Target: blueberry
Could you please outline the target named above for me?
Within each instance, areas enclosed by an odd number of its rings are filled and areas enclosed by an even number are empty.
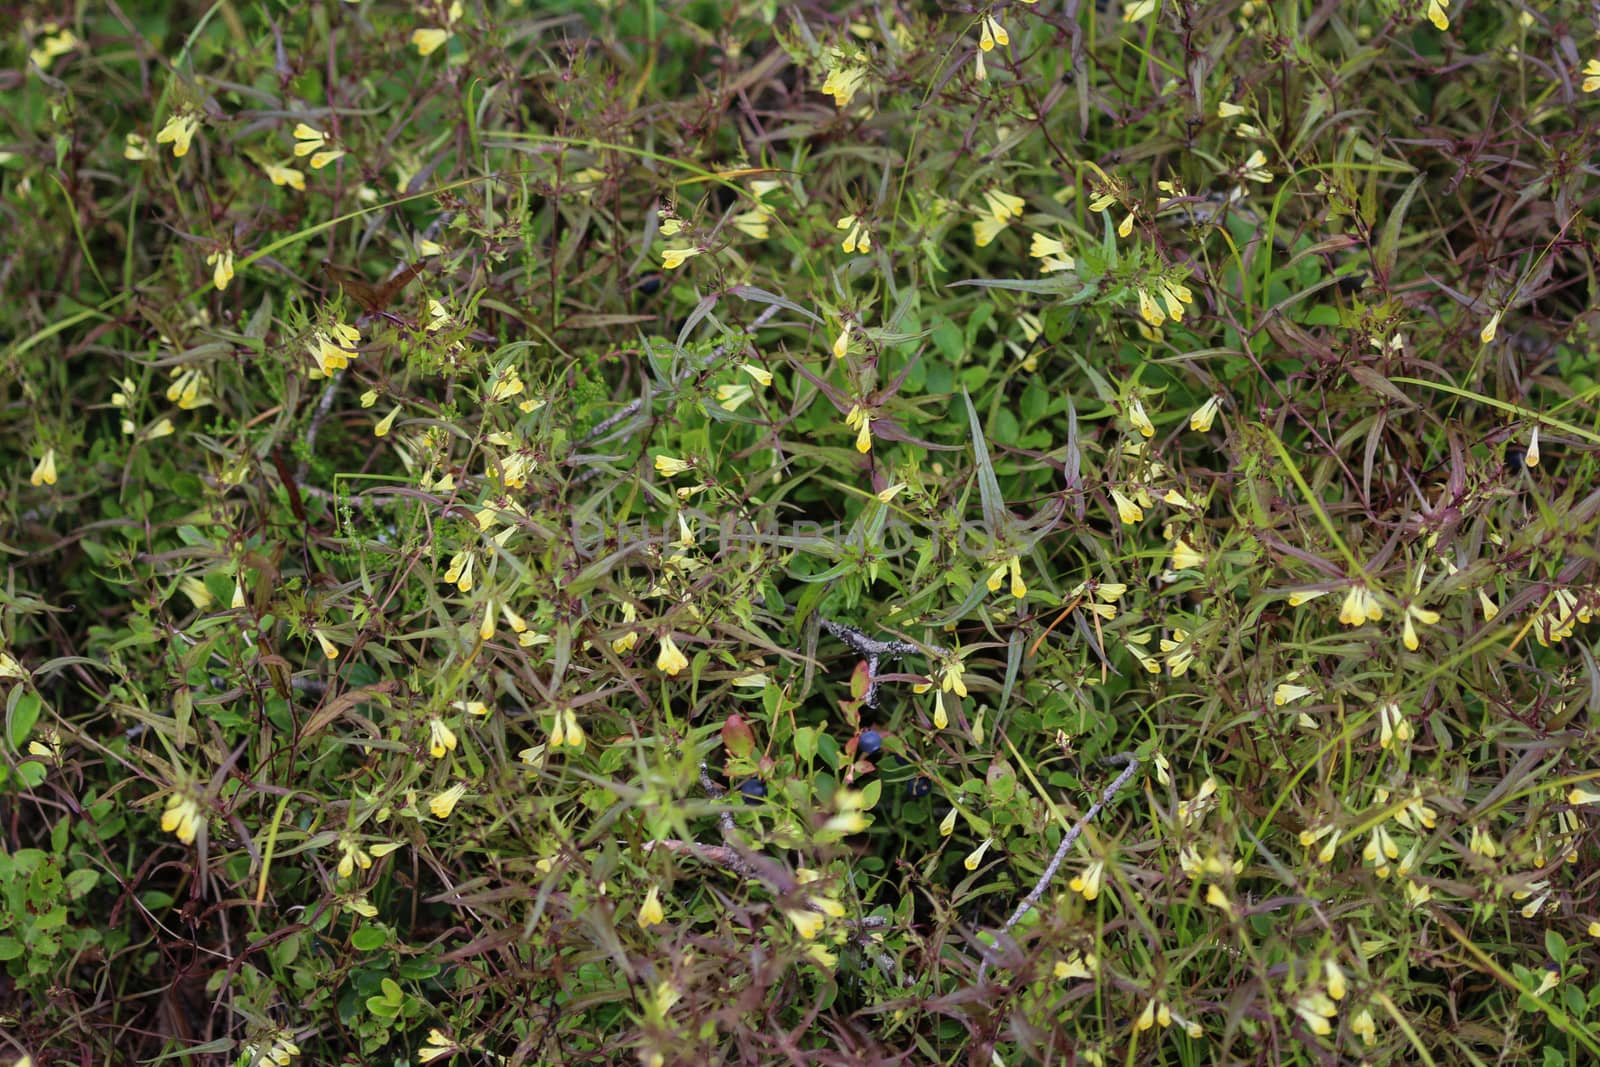
[[[882,747],[882,736],[877,730],[868,730],[860,734],[857,747],[858,754],[868,757],[878,754]]]
[[[930,779],[926,777],[917,777],[909,782],[907,788],[908,795],[915,799],[928,795],[932,790],[932,784]]]
[[[754,803],[759,801],[767,795],[767,786],[758,779],[751,779],[744,782],[739,786],[739,790],[746,799],[747,803]]]

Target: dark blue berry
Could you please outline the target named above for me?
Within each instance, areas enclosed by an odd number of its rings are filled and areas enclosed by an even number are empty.
[[[907,792],[913,798],[919,798],[928,795],[932,790],[932,784],[930,779],[926,777],[917,777],[908,783]]]
[[[764,782],[757,779],[751,779],[744,782],[739,786],[739,790],[744,796],[749,804],[758,802],[767,795],[767,788]]]
[[[868,757],[878,754],[882,747],[882,736],[877,730],[867,730],[859,735],[857,750],[859,754]]]

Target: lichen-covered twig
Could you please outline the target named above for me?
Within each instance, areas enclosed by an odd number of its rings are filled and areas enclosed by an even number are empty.
[[[1064,836],[1055,853],[1031,891],[1027,894],[1000,931],[1002,935],[1007,934],[1042,897],[1069,851],[1083,830],[1116,795],[1138,771],[1141,762],[1130,752],[1122,752],[1107,758],[1104,762],[1112,766],[1124,766],[1123,770],[1102,792],[1099,798],[1077,821]],[[979,979],[980,984],[989,962],[987,957],[980,966]]]
[[[932,645],[923,647],[906,641],[882,641],[846,624],[827,619],[821,619],[820,623],[829,633],[838,638],[858,654],[866,658],[868,669],[868,687],[862,699],[866,707],[876,708],[878,666],[882,658],[919,654],[928,651],[940,656],[949,654],[943,649]]]

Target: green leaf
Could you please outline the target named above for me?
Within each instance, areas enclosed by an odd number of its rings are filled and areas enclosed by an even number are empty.
[[[23,693],[12,710],[8,727],[8,735],[14,749],[21,750],[38,720],[41,708],[41,699],[36,693],[29,691]]]
[[[361,951],[373,951],[387,943],[390,935],[386,929],[376,926],[365,926],[355,931],[351,936],[351,945]]]

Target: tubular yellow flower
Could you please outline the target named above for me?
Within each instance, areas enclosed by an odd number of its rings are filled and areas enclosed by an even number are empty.
[[[987,247],[993,240],[1007,225],[1006,221],[987,216],[973,222],[974,238],[975,247]]]
[[[410,43],[415,46],[420,56],[427,56],[446,43],[452,37],[448,29],[430,27],[416,29],[411,36]]]
[[[1233,915],[1233,905],[1221,887],[1213,883],[1208,886],[1206,897],[1206,902],[1210,905],[1217,908],[1230,917]]]
[[[993,15],[986,13],[981,19],[980,48],[983,52],[990,52],[997,44],[1003,47],[1009,45],[1009,36],[1003,27]]]
[[[693,465],[689,462],[664,453],[658,455],[653,463],[658,474],[669,477],[681,474],[690,470]]]
[[[466,792],[466,783],[458,783],[453,786],[434,796],[429,800],[429,810],[437,818],[443,820],[449,817]]]
[[[1413,622],[1420,623],[1424,625],[1434,625],[1440,620],[1440,613],[1411,604],[1407,606],[1403,626],[1403,644],[1410,651],[1416,651],[1420,645]]]
[[[52,486],[57,483],[57,475],[55,451],[53,447],[46,450],[37,463],[30,476],[30,482],[32,486],[48,485]]]
[[[235,610],[243,609],[246,605],[246,598],[245,591],[241,577],[236,577],[236,582],[231,601],[230,607]]]
[[[186,845],[193,843],[198,831],[204,824],[204,816],[198,803],[187,794],[175,792],[169,796],[160,822],[161,828],[164,832],[174,833],[180,842]]]
[[[1140,313],[1143,319],[1152,326],[1159,327],[1167,320],[1165,314],[1152,298],[1150,292],[1144,286],[1138,286],[1136,292]]]
[[[846,65],[846,56],[837,50],[833,50],[830,55],[830,67],[828,75],[820,90],[823,94],[833,96],[837,107],[842,109],[849,103],[864,81],[868,72],[864,66],[854,65]]]
[[[325,657],[330,660],[338,658],[340,653],[338,648],[320,628],[314,627],[312,631],[314,637],[318,642]]]
[[[760,366],[749,363],[742,363],[739,368],[744,372],[761,387],[768,387],[772,385],[773,379],[771,372]]]
[[[1255,149],[1246,161],[1241,172],[1244,178],[1260,183],[1271,182],[1273,173],[1266,166],[1266,155],[1259,149]]]
[[[427,1041],[418,1051],[418,1058],[421,1063],[428,1063],[445,1056],[453,1055],[457,1050],[457,1045],[437,1028],[432,1028],[429,1033]]]
[[[586,735],[579,724],[575,714],[571,708],[562,709],[560,716],[565,726],[565,744],[575,752],[582,751],[586,743]]]
[[[1222,101],[1218,103],[1217,112],[1218,118],[1229,118],[1236,117],[1245,113],[1247,109],[1243,107],[1228,101]]]
[[[305,191],[306,187],[303,171],[288,166],[268,163],[262,166],[271,183],[275,186],[288,186],[296,191]]]
[[[870,251],[871,234],[864,221],[855,215],[847,215],[837,220],[835,228],[848,231],[842,245],[844,252],[865,254]]]
[[[1330,1020],[1337,1016],[1337,1006],[1322,992],[1314,992],[1300,997],[1294,1002],[1294,1010],[1312,1031],[1319,1036],[1328,1036],[1332,1031]]]
[[[735,411],[745,403],[752,399],[754,394],[751,386],[741,382],[718,385],[716,395],[719,406],[724,410],[731,412]]]
[[[824,924],[825,918],[820,912],[809,910],[783,908],[785,915],[795,927],[798,934],[804,940],[813,940],[821,930]]]
[[[991,839],[986,838],[981,844],[964,858],[963,865],[967,871],[975,871],[981,863],[984,855],[992,843]]]
[[[1144,516],[1143,510],[1133,501],[1118,490],[1112,489],[1111,495],[1121,523],[1129,525],[1139,522]]]
[[[1346,996],[1347,990],[1346,976],[1336,961],[1330,958],[1324,961],[1324,973],[1328,996],[1336,1001],[1342,1000]]]
[[[1203,569],[1205,557],[1181,538],[1174,542],[1172,549],[1172,566],[1174,570]]]
[[[1404,716],[1398,704],[1394,702],[1388,702],[1379,707],[1380,728],[1380,748],[1388,749],[1396,738],[1403,743],[1408,742],[1413,736],[1412,728]]]
[[[1123,8],[1122,22],[1129,24],[1142,20],[1155,11],[1159,4],[1159,0],[1130,0]]]
[[[1134,428],[1145,438],[1154,437],[1155,429],[1140,400],[1135,397],[1129,407],[1129,419]]]
[[[1503,312],[1497,310],[1480,332],[1480,339],[1482,343],[1487,344],[1491,343],[1495,339],[1497,332],[1499,323]]]
[[[1450,0],[1428,0],[1427,17],[1437,30],[1443,32],[1449,28],[1449,20],[1446,11],[1450,4]]]
[[[840,332],[832,345],[832,352],[835,358],[843,358],[848,351],[850,326],[847,322],[841,324]]]
[[[1203,433],[1209,432],[1220,409],[1221,400],[1219,396],[1213,395],[1191,414],[1189,426],[1192,431]]]
[[[942,837],[946,837],[950,836],[954,829],[959,809],[953,807],[941,821],[939,825],[939,832]]]
[[[639,910],[636,920],[640,928],[646,928],[663,923],[665,918],[663,909],[659,899],[658,887],[652,885],[646,897]]]
[[[1576,806],[1600,804],[1600,791],[1584,786],[1574,786],[1568,793],[1566,799],[1569,804]]]
[[[1027,204],[1022,198],[994,189],[984,191],[985,207],[981,210],[985,211],[992,217],[1003,224],[1008,222],[1011,218],[1021,218]]]
[[[1170,673],[1174,677],[1182,677],[1193,663],[1193,653],[1192,648],[1183,647],[1189,636],[1186,630],[1174,628],[1172,638],[1161,638],[1160,647],[1165,656],[1165,661]]]
[[[701,254],[705,250],[697,246],[690,246],[682,248],[671,248],[663,249],[662,254],[663,261],[662,265],[663,269],[671,270],[679,267],[688,259]]]
[[[215,251],[207,255],[206,264],[214,266],[213,275],[213,285],[219,291],[224,290],[234,277],[234,255],[232,250],[227,248]]]
[[[1082,895],[1086,901],[1093,901],[1099,895],[1104,875],[1104,863],[1100,860],[1095,860],[1088,865],[1082,873],[1072,878],[1069,883],[1069,889]]]
[[[1131,235],[1135,221],[1135,212],[1130,210],[1119,224],[1117,228],[1117,233],[1120,238],[1126,239]]]
[[[470,592],[474,583],[472,574],[476,555],[469,549],[463,549],[454,554],[443,580],[448,584],[456,584],[462,593]]]
[[[401,407],[397,406],[387,415],[374,426],[374,436],[381,438],[388,434],[401,411]]]
[[[1155,1020],[1157,1004],[1156,1000],[1151,998],[1133,1025],[1136,1032],[1142,1032],[1151,1029],[1155,1024]]]
[[[1010,592],[1014,599],[1023,599],[1027,593],[1027,588],[1021,576],[1020,567],[1020,559],[1016,556],[1012,556],[1009,561],[1010,581]]]
[[[1311,694],[1314,691],[1307,687],[1291,683],[1285,682],[1277,684],[1273,696],[1273,702],[1275,706],[1282,706]]]
[[[661,645],[656,662],[657,669],[671,676],[675,676],[689,665],[689,660],[674,642],[670,633],[661,637]]]
[[[181,158],[188,153],[192,140],[199,126],[198,116],[191,112],[181,112],[170,117],[156,136],[156,143],[161,144],[171,143],[174,158]]]
[[[1540,460],[1539,433],[1539,427],[1535,426],[1532,431],[1529,444],[1525,454],[1524,462],[1527,467],[1534,467],[1538,465]]]
[[[435,760],[443,758],[448,751],[454,751],[457,746],[457,738],[453,731],[437,716],[429,720],[430,740],[430,754]]]
[[[1593,93],[1600,89],[1600,59],[1591,59],[1586,64],[1583,72],[1585,76],[1582,85],[1582,91],[1586,93]]]
[[[1075,269],[1075,260],[1068,250],[1064,242],[1057,238],[1036,232],[1031,235],[1029,257],[1041,260],[1041,273]]]
[[[124,158],[131,161],[137,161],[149,159],[149,147],[148,142],[144,136],[136,132],[131,132],[125,135],[125,144],[123,152]]]
[[[1381,620],[1383,614],[1381,605],[1375,596],[1364,585],[1356,584],[1349,588],[1342,604],[1339,619],[1341,623],[1351,626],[1358,626],[1368,621],[1375,622]]]

